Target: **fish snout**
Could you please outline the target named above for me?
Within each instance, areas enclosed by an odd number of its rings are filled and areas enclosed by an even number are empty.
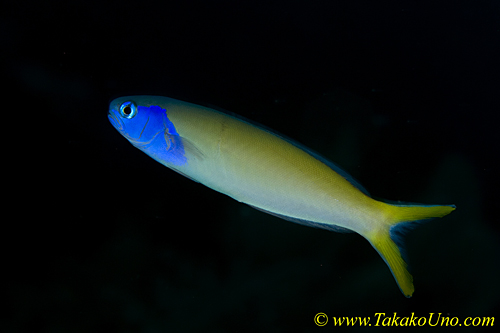
[[[118,130],[120,130],[122,127],[121,123],[112,110],[111,110],[109,111],[108,112],[108,118],[112,125]]]

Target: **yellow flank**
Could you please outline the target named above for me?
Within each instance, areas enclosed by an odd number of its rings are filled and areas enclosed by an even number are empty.
[[[362,193],[348,181],[329,167],[298,147],[263,129],[220,112],[186,103],[187,105],[166,106],[169,111],[169,118],[174,123],[179,134],[203,152],[205,159],[198,165],[194,160],[187,170],[180,171],[208,186],[232,197],[237,200],[270,212],[295,218],[332,224],[332,210],[337,210],[342,207],[353,210],[352,204],[356,202],[364,206],[369,206],[373,200]],[[342,226],[351,228],[350,224]]]
[[[442,217],[454,210],[455,206],[397,205],[387,204],[373,199],[354,186],[349,177],[338,173],[329,166],[327,161],[319,160],[298,145],[258,126],[221,112],[208,108],[165,97],[149,96],[132,96],[117,99],[111,103],[110,113],[117,114],[123,102],[130,101],[146,109],[150,106],[160,106],[175,129],[181,142],[186,163],[173,164],[168,158],[162,159],[162,154],[168,155],[170,151],[147,151],[156,147],[136,145],[164,165],[188,177],[230,197],[259,209],[292,221],[331,230],[341,227],[358,233],[367,239],[386,262],[404,295],[409,297],[414,293],[413,280],[401,255],[401,240],[397,239],[406,223],[437,217]],[[158,133],[165,133],[160,121]],[[117,116],[112,116],[112,123],[116,121]]]

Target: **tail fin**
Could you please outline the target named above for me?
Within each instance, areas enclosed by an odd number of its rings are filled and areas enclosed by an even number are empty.
[[[366,236],[365,236],[381,256],[389,267],[402,293],[407,297],[411,297],[414,291],[413,278],[407,269],[407,265],[403,258],[402,234],[407,230],[411,223],[438,217],[442,217],[450,213],[455,209],[455,205],[438,206],[440,205],[403,205],[383,204],[386,220],[382,228]]]

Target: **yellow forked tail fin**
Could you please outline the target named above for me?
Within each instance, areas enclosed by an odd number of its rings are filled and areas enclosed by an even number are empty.
[[[404,260],[402,255],[403,249],[402,235],[411,227],[412,223],[437,217],[442,217],[450,213],[455,209],[455,205],[447,205],[443,206],[435,205],[402,205],[384,204],[385,218],[386,216],[385,225],[381,228],[375,231],[366,237],[381,256],[389,267],[402,293],[407,297],[411,297],[414,291],[413,280],[412,276],[407,269],[407,264]]]

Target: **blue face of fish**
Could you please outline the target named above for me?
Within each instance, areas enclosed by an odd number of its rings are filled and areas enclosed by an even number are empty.
[[[108,118],[113,126],[128,140],[136,147],[163,164],[168,163],[176,165],[183,165],[186,161],[182,141],[172,123],[168,118],[167,111],[159,106],[154,105],[144,106],[138,105],[133,101],[122,98],[118,98],[111,102],[108,114]]]
[[[147,145],[153,141],[157,135],[163,132],[162,126],[162,115],[165,111],[158,107],[146,107],[138,106],[132,101],[125,101],[121,102],[116,100],[111,103],[108,115],[109,120],[116,129],[135,146],[142,146]]]

